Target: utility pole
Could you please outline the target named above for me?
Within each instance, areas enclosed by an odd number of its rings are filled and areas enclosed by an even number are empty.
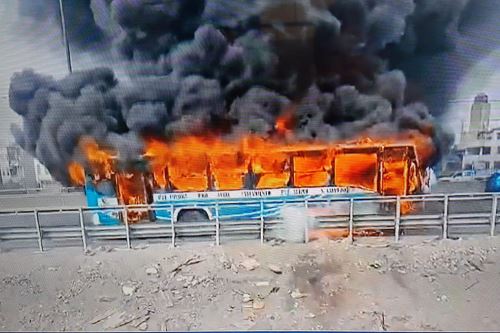
[[[69,73],[72,73],[72,70],[71,57],[69,44],[67,36],[66,26],[64,13],[63,4],[63,0],[59,0],[59,4],[61,20],[61,25],[64,42],[65,49],[66,53],[67,63]]]

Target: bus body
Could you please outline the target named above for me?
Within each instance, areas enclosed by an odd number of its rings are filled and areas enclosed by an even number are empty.
[[[133,204],[144,204],[151,207],[149,212],[136,214],[129,222],[155,221],[161,223],[197,221],[218,219],[231,221],[278,217],[283,206],[292,204],[306,206],[308,200],[318,200],[330,203],[336,199],[386,195],[404,195],[418,192],[421,186],[413,184],[418,177],[419,166],[414,147],[410,145],[394,145],[392,146],[354,146],[336,147],[335,154],[325,150],[317,151],[300,151],[288,152],[281,157],[283,162],[279,173],[274,170],[269,171],[258,161],[258,167],[250,165],[246,174],[241,174],[242,179],[235,182],[234,177],[230,179],[230,184],[241,183],[246,189],[223,189],[224,184],[216,182],[223,179],[224,173],[211,171],[209,162],[206,173],[198,174],[192,178],[213,181],[202,188],[193,181],[180,178],[184,183],[195,184],[196,190],[160,189],[155,183],[152,175],[128,175],[127,182],[131,184],[135,182],[133,199],[125,199],[127,191],[119,180],[125,177],[119,174],[113,182],[116,194],[99,192],[95,182],[87,181],[85,189],[88,207],[106,207]],[[94,224],[122,224],[124,215],[116,211],[100,211],[94,215]],[[337,211],[348,212],[344,201],[342,209],[340,203],[332,204],[333,212]],[[370,212],[379,208],[369,204],[361,206]],[[251,182],[245,181],[249,175]],[[306,163],[312,161],[317,164]]]

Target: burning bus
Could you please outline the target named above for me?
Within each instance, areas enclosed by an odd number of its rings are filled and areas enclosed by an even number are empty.
[[[69,167],[69,172],[74,181],[84,186],[88,207],[107,207],[121,205],[150,205],[150,211],[129,209],[127,214],[100,212],[96,214],[94,222],[98,224],[120,224],[126,217],[129,224],[147,221],[166,222],[184,222],[210,220],[216,217],[227,220],[245,220],[279,215],[282,207],[291,202],[304,202],[313,198],[326,199],[388,195],[405,195],[419,193],[422,188],[423,170],[419,162],[417,147],[412,143],[375,142],[371,140],[332,144],[300,143],[286,145],[249,136],[239,140],[227,142],[218,138],[187,136],[171,142],[155,139],[145,139],[145,151],[139,164],[120,169],[115,153],[104,149],[91,139],[85,139],[81,145],[89,165],[88,171],[79,163],[72,163]],[[412,208],[403,204],[401,208],[404,214]],[[238,202],[232,205],[223,203]]]

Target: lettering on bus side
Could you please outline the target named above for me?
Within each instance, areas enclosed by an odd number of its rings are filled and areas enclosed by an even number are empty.
[[[165,201],[174,200],[185,199],[187,198],[187,194],[185,193],[181,193],[177,194],[158,194],[157,197],[156,201]]]
[[[243,191],[242,193],[244,197],[264,197],[271,196],[271,191],[269,190],[264,190],[260,191]]]
[[[350,189],[346,188],[332,187],[334,188],[327,188],[321,189],[322,194],[331,194],[344,193],[348,193]]]
[[[228,198],[230,197],[230,193],[228,192],[217,192],[217,197],[222,198]]]
[[[167,201],[168,199],[168,195],[164,194],[159,194],[158,196],[157,194],[157,199],[155,200],[160,201]]]
[[[309,194],[309,190],[307,189],[292,189],[292,194],[295,195],[305,195]]]
[[[172,194],[171,193],[170,198],[174,200],[182,199],[186,199],[187,197],[187,193],[181,193],[179,194]]]
[[[208,194],[206,193],[198,193],[198,198],[208,198]]]

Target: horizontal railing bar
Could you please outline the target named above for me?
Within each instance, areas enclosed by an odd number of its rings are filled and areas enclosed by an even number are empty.
[[[492,215],[489,213],[456,213],[452,214],[448,214],[448,218],[450,219],[457,218],[471,218],[486,217],[488,218]]]
[[[430,219],[442,219],[443,214],[430,214],[428,215],[402,215],[400,219],[401,219],[401,221],[413,220]]]
[[[38,238],[36,231],[35,232],[33,235],[22,234],[22,235],[13,234],[9,235],[8,234],[4,235],[1,235],[0,238],[2,240],[34,240]]]

